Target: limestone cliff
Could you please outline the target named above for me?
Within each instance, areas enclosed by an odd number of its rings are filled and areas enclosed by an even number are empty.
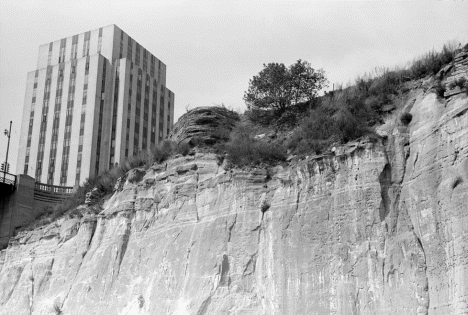
[[[223,168],[214,154],[204,153],[175,158],[146,170],[134,170],[121,189],[106,201],[99,215],[89,214],[80,219],[65,218],[45,227],[18,235],[0,255],[0,314],[190,314],[197,315],[222,314],[468,314],[468,97],[464,92],[452,93],[445,98],[439,98],[424,80],[410,92],[403,110],[412,112],[412,122],[406,127],[395,116],[378,130],[385,140],[375,143],[363,141],[336,148],[332,154],[290,162],[287,166],[247,171]],[[468,68],[468,58],[461,56],[455,68]]]

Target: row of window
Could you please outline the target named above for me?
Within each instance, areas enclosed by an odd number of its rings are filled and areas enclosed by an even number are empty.
[[[102,123],[103,119],[104,101],[106,74],[107,67],[106,66],[106,62],[104,62],[103,65],[103,74],[101,84],[101,95],[99,108],[98,129],[97,149],[96,151],[95,172],[96,176],[98,173],[99,175],[100,152],[102,135]]]
[[[82,154],[83,146],[84,132],[86,112],[87,96],[88,83],[89,75],[89,55],[86,61],[85,71],[85,75],[83,91],[83,97],[81,111],[80,126],[79,137],[79,141],[77,161],[77,166],[75,179],[75,183],[77,186],[80,182],[81,170]],[[100,29],[100,40],[102,35],[102,29]]]
[[[61,102],[62,93],[63,85],[63,79],[64,81],[63,74],[64,64],[61,64],[59,70],[59,76],[57,82],[56,97],[54,111],[54,120],[53,118],[51,145],[49,163],[49,168],[47,176],[47,184],[53,184],[53,180],[55,169],[56,150],[58,138],[58,133],[60,120]]]
[[[138,69],[137,90],[135,105],[135,119],[133,131],[134,135],[134,141],[133,152],[134,154],[139,151],[140,129],[140,124],[143,124],[142,133],[143,131],[141,149],[146,149],[148,144],[147,136],[148,136],[150,89],[151,78],[147,73],[143,80],[142,69]],[[152,108],[151,122],[150,141],[151,146],[156,144],[156,117],[158,93],[157,86],[157,81],[153,79],[152,98],[151,104]],[[158,140],[161,141],[164,133],[164,121],[163,117],[165,116],[164,103],[165,99],[162,95],[160,98],[160,121]],[[130,72],[130,87],[128,92],[129,96],[128,111],[128,117],[130,117],[132,107],[131,102],[132,98],[133,74]],[[127,123],[126,128],[127,132],[125,148],[125,156],[128,157],[129,151],[130,118],[127,118]],[[144,92],[143,115],[143,120],[141,121],[140,112],[141,114],[142,86],[145,86]],[[168,104],[169,111],[167,117],[167,134],[170,130],[170,123],[171,119],[170,114],[170,104]],[[161,88],[162,94],[164,94],[165,89],[162,85]],[[133,63],[131,63],[131,69],[133,69]]]
[[[115,162],[115,139],[116,135],[117,113],[118,102],[119,90],[119,83],[120,81],[119,76],[120,68],[119,61],[117,61],[116,68],[115,76],[114,95],[112,112],[111,133],[111,144],[110,153],[109,164],[110,162],[109,169],[110,167],[111,169]],[[122,45],[121,48],[122,50]]]
[[[46,71],[46,84],[43,101],[42,112],[41,117],[39,138],[38,149],[35,178],[36,178],[36,181],[40,181],[40,178],[42,174],[42,163],[44,156],[44,149],[46,137],[47,123],[47,119],[49,108],[50,88],[52,73],[52,67],[48,67]]]
[[[68,172],[69,154],[70,150],[71,128],[73,118],[73,114],[75,87],[76,71],[71,71],[69,81],[69,91],[67,105],[65,125],[65,130],[63,146],[62,155],[62,160],[60,176],[60,185],[66,186],[67,182]],[[73,70],[76,66],[76,59],[72,65]]]
[[[28,130],[27,143],[25,155],[25,162],[23,174],[28,175],[29,167],[30,148],[31,144],[32,132],[34,119],[35,107],[37,89],[38,81],[38,75],[39,71],[37,70],[36,69],[34,78],[33,89],[32,100],[31,104],[30,115]]]
[[[149,72],[151,77],[155,77],[156,69],[156,57],[151,54],[144,48],[138,43],[134,41],[131,37],[127,35],[127,51],[126,58],[135,63],[139,67],[141,66],[144,72],[148,72],[148,54],[149,56],[149,65],[150,63]],[[124,46],[123,41],[124,39],[123,32],[121,32],[119,58],[122,58],[124,55],[123,48]],[[160,60],[158,60],[158,79],[162,78],[161,77],[161,72],[162,64]],[[133,59],[134,54],[133,53],[134,48],[133,47],[135,42],[135,58]],[[141,55],[143,56],[143,60],[141,65]],[[140,51],[143,50],[143,53]]]

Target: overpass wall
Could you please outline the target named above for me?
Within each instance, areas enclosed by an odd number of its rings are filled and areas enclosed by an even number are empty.
[[[17,175],[16,187],[12,191],[7,187],[2,187],[2,191],[0,197],[0,250],[6,247],[10,238],[14,233],[17,228],[28,225],[36,219],[47,210],[47,208],[59,203],[72,193],[72,188],[47,185],[35,182],[34,178],[27,175]]]

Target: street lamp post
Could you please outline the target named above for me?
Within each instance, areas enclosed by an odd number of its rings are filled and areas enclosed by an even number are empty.
[[[4,175],[3,182],[5,182],[6,174],[6,172],[8,168],[8,160],[9,148],[11,132],[12,121],[10,121],[9,131],[5,129],[4,133],[8,138],[7,150],[6,155],[6,159],[4,169]]]

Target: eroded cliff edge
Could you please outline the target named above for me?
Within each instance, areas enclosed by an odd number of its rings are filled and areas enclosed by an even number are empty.
[[[438,97],[424,81],[409,94],[403,110],[412,112],[413,118],[408,127],[391,120],[378,131],[385,137],[382,142],[372,143],[364,141],[337,148],[333,154],[291,162],[288,166],[246,171],[224,168],[214,154],[204,153],[175,158],[146,170],[133,170],[120,191],[115,193],[104,205],[102,213],[77,219],[64,219],[43,228],[20,234],[0,256],[0,314],[77,314],[458,314],[468,314],[468,145],[468,99],[465,93],[450,95],[445,99]]]

